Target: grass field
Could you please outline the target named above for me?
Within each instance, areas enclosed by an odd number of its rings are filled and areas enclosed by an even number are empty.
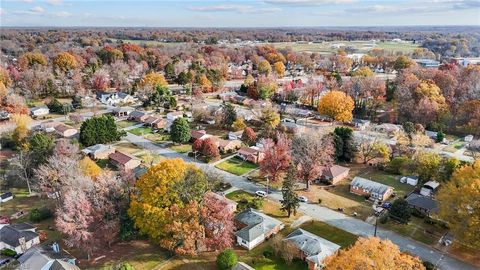
[[[120,121],[116,122],[117,127],[118,129],[122,129],[138,124],[137,122],[128,121],[122,120],[124,121]]]
[[[174,145],[170,146],[170,150],[171,149],[179,153],[187,153],[192,151],[192,145],[188,144],[184,144],[180,145]]]
[[[276,256],[275,255],[271,246],[269,242],[264,242],[255,248],[247,252],[239,257],[239,261],[244,262],[251,266],[257,270],[307,270],[308,268],[307,264],[303,261],[298,260],[294,260],[291,264],[287,264],[283,259]],[[264,257],[264,252],[268,252],[274,254],[267,258]]]
[[[140,147],[128,142],[121,142],[114,145],[115,149],[118,151],[129,154],[134,154],[139,153],[143,151],[143,148]]]
[[[365,45],[371,43],[368,41],[337,41],[333,42],[315,43],[305,44],[301,44],[293,42],[289,42],[269,43],[279,49],[290,47],[295,51],[304,52],[315,52],[323,54],[328,54],[335,53],[339,48],[332,48],[332,44],[345,44],[345,46],[350,46],[356,49],[358,53],[366,53],[374,48],[378,49],[382,49],[391,52],[395,52],[410,53],[414,51],[414,49],[418,48],[418,45],[410,43],[381,42],[376,43],[376,47],[368,47]]]
[[[151,128],[149,127],[139,127],[128,131],[128,132],[138,136],[143,136],[148,134],[152,134],[153,132]]]
[[[237,175],[242,175],[251,171],[259,167],[255,164],[251,163],[247,161],[243,161],[241,158],[237,157],[233,157],[220,163],[215,166],[216,167],[220,169],[231,173]]]
[[[337,228],[330,225],[326,223],[318,221],[310,221],[303,224],[299,227],[321,237],[331,242],[335,243],[339,245],[343,248],[346,248],[355,243],[358,237],[358,236]]]

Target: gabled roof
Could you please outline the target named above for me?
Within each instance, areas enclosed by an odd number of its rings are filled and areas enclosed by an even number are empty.
[[[7,226],[3,226],[0,230],[0,241],[5,243],[13,247],[17,247],[21,245],[20,244],[19,239],[23,237],[24,237],[26,242],[27,242],[39,236],[39,234],[31,231],[27,230],[18,229],[10,225],[5,225]]]
[[[340,246],[309,232],[302,229],[297,229],[286,237],[283,241],[289,241],[293,243],[297,248],[303,252],[308,260],[313,262],[318,265],[321,265],[324,259],[332,254],[341,247]]]
[[[255,269],[247,264],[242,262],[238,262],[232,269],[233,270],[255,270]]]
[[[30,108],[30,112],[33,112],[38,110],[45,109],[49,110],[49,108],[45,105],[41,106],[37,106],[32,108]]]
[[[35,246],[29,249],[17,259],[23,267],[28,265],[29,269],[41,269],[46,266],[48,270],[77,270],[81,269],[78,266],[68,263],[69,260],[75,261],[75,258],[68,253],[61,249],[57,252],[54,252],[50,246],[44,245],[46,246]]]
[[[349,185],[354,186],[362,189],[366,189],[368,192],[373,193],[381,194],[382,195],[386,193],[389,189],[393,189],[394,188],[380,183],[363,178],[356,176]]]
[[[350,170],[349,168],[338,165],[331,165],[333,166],[325,167],[323,169],[321,175],[324,176],[331,178],[334,178]]]
[[[14,197],[13,196],[12,192],[6,192],[0,195],[0,199],[5,199],[10,197]]]
[[[138,111],[132,111],[129,115],[129,117],[136,118],[144,116],[146,113]]]
[[[207,133],[205,130],[191,130],[190,134],[193,139],[199,139],[208,134]]]
[[[425,209],[429,211],[430,212],[434,212],[438,210],[438,205],[437,201],[425,196],[419,195],[421,194],[411,193],[406,199],[409,205],[416,207]]]
[[[22,223],[10,224],[10,226],[18,230],[23,231],[35,229],[37,228],[33,225],[29,223],[25,222]]]
[[[117,152],[110,154],[109,157],[112,160],[120,164],[124,165],[134,158],[127,154],[120,152],[117,151]]]
[[[257,238],[263,234],[268,233],[276,227],[282,224],[282,222],[276,219],[271,217],[251,208],[250,208],[234,216],[235,220],[247,226],[237,231],[235,234],[239,237],[249,242]]]
[[[116,113],[127,112],[131,112],[135,110],[131,107],[127,107],[129,106],[125,107],[115,107],[112,111]]]
[[[93,153],[93,154],[111,150],[114,149],[112,146],[110,146],[102,144],[97,144],[95,145],[89,146],[82,150],[85,154]]]
[[[60,124],[60,125],[55,126],[55,130],[62,133],[68,130],[74,129],[75,131],[76,129],[70,126],[64,124]]]
[[[429,188],[433,190],[435,190],[440,184],[439,182],[435,181],[430,181],[426,182],[423,186],[425,188]]]

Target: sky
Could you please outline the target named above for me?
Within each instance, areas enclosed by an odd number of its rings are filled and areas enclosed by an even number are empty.
[[[374,0],[296,0],[198,1],[189,1],[183,0],[171,1],[153,0],[131,1],[105,0],[101,1],[85,0],[0,0],[0,26],[42,27],[49,26],[63,27],[68,26],[152,27],[271,27],[334,26],[386,26],[421,25],[480,25],[480,0],[390,0],[386,1]]]

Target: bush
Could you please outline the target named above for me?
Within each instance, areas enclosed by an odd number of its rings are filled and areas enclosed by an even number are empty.
[[[0,253],[2,255],[10,257],[13,257],[17,255],[16,251],[6,248],[6,249],[1,250]]]
[[[237,262],[238,261],[237,256],[234,251],[230,249],[226,249],[217,256],[217,258],[216,262],[219,269],[224,270],[228,270],[235,266]]]
[[[250,206],[251,208],[260,209],[263,207],[263,199],[261,198],[255,197],[257,198],[254,198],[250,204]]]
[[[36,208],[31,211],[29,215],[29,220],[36,223],[52,217],[53,215],[52,211],[49,209],[45,207],[38,209],[36,209]]]
[[[437,222],[433,219],[429,217],[427,217],[424,221],[425,223],[431,225],[435,225],[436,223]]]
[[[320,197],[318,200],[319,205],[320,204],[322,203],[322,199]]]
[[[126,263],[123,263],[117,268],[114,269],[121,270],[134,270],[133,265],[132,267],[129,263],[125,262]]]
[[[264,250],[263,252],[263,256],[266,258],[271,258],[273,254],[273,251],[266,249],[268,250]]]
[[[411,211],[412,216],[414,216],[418,218],[425,218],[426,216],[426,214],[422,212],[417,209],[412,209],[412,213]]]
[[[379,222],[382,224],[386,224],[387,223],[389,218],[388,215],[383,215],[379,218]]]
[[[423,264],[427,270],[436,270],[437,268],[434,264],[428,261],[423,261]]]

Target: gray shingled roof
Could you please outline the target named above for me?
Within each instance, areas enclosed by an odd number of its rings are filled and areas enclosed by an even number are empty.
[[[75,260],[75,258],[61,249],[59,252],[54,252],[50,246],[44,245],[46,246],[36,246],[29,249],[17,259],[21,265],[28,265],[29,269],[41,269],[48,264],[52,264],[46,269],[53,270],[79,270],[80,268],[74,265],[67,262],[69,260]]]
[[[243,223],[247,226],[234,233],[239,237],[249,242],[255,239],[264,233],[267,233],[274,229],[278,225],[282,224],[282,222],[256,210],[250,208],[234,216],[236,221]]]
[[[29,223],[25,222],[21,223],[13,224],[10,224],[10,226],[18,230],[20,230],[22,231],[35,229],[37,228],[33,225]]]
[[[19,239],[23,237],[24,237],[27,242],[39,236],[37,233],[29,231],[23,231],[19,229],[17,229],[9,225],[6,225],[0,229],[0,241],[5,243],[13,247],[17,247],[20,246]]]
[[[436,200],[431,199],[431,198],[420,195],[421,194],[411,193],[406,199],[409,205],[420,208],[428,210],[430,212],[434,212],[438,210],[438,204]]]
[[[313,262],[318,265],[321,265],[324,259],[325,258],[331,255],[340,248],[340,246],[309,232],[302,229],[297,229],[286,237],[283,241],[289,241],[293,243],[299,250],[303,251],[307,259],[308,260]]]
[[[370,193],[374,193],[382,195],[386,193],[390,188],[392,189],[394,188],[380,183],[363,178],[357,176],[351,181],[350,186],[355,186],[361,189],[365,189],[366,190]]]

